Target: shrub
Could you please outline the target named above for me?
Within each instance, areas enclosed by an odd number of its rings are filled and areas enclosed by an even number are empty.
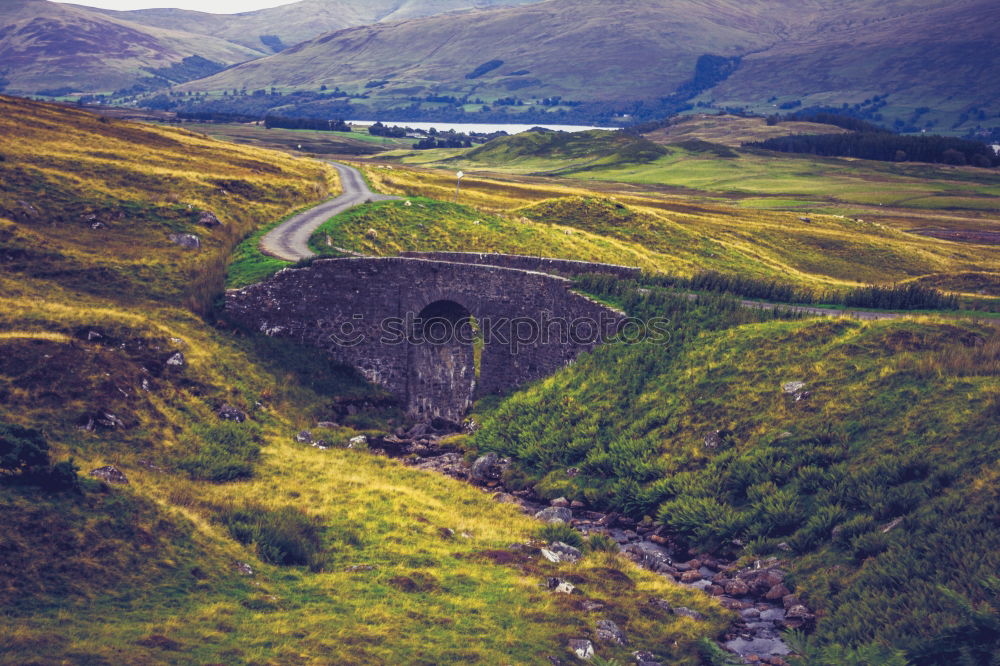
[[[324,527],[317,519],[294,507],[285,506],[272,511],[258,505],[248,505],[241,508],[231,508],[220,513],[220,520],[228,529],[233,538],[245,545],[253,544],[259,557],[266,562],[281,566],[308,566],[314,570],[320,570],[324,562],[322,551]]]
[[[260,433],[259,427],[251,423],[224,422],[217,424],[195,428],[196,440],[188,443],[189,453],[178,462],[178,466],[187,472],[192,479],[222,482],[251,477],[253,473],[253,465],[259,457],[260,449],[259,441]]]
[[[615,553],[620,550],[617,542],[607,534],[600,533],[596,533],[588,536],[585,543],[585,547],[588,552],[608,552]]]
[[[38,475],[38,484],[44,489],[54,491],[70,491],[81,492],[81,485],[78,473],[79,469],[73,460],[71,459],[67,461],[62,461],[53,465],[43,473]]]
[[[49,458],[48,445],[41,433],[37,430],[7,423],[0,422],[0,472],[29,475],[45,470],[49,465]]]
[[[570,526],[564,523],[553,523],[542,526],[534,533],[537,538],[548,543],[560,541],[576,548],[583,548],[583,540],[581,534],[576,530]]]

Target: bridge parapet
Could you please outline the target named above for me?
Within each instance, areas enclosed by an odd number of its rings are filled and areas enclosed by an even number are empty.
[[[285,269],[264,282],[226,293],[226,312],[231,318],[268,335],[286,337],[324,350],[335,359],[358,369],[365,377],[396,394],[412,416],[460,421],[476,396],[502,392],[546,376],[616,333],[625,315],[570,290],[571,280],[542,272],[470,262],[456,262],[407,257],[322,259],[302,268]]]

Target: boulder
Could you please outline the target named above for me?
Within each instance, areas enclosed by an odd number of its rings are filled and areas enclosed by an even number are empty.
[[[311,432],[307,430],[303,430],[295,435],[295,441],[299,443],[305,443],[307,444],[312,443],[313,439]]]
[[[673,614],[678,616],[687,617],[697,621],[701,621],[705,619],[703,614],[697,611],[695,611],[686,607],[675,607],[673,610]]]
[[[169,237],[170,241],[183,248],[189,250],[199,250],[201,246],[201,240],[196,234],[182,233],[180,234],[170,234]]]
[[[547,585],[549,589],[556,593],[569,594],[573,594],[576,589],[574,585],[568,581],[559,578],[551,577],[547,579]]]
[[[221,222],[214,213],[207,211],[202,211],[199,215],[197,223],[203,226],[210,228],[221,226]]]
[[[244,412],[229,404],[223,404],[216,412],[216,414],[220,419],[230,421],[241,423],[246,421],[247,416]]]
[[[770,600],[777,600],[782,599],[790,593],[790,591],[783,583],[779,583],[771,587],[765,595],[765,599]]]
[[[742,580],[737,578],[730,581],[725,584],[724,588],[727,594],[735,597],[744,596],[748,594],[750,590],[749,586]]]
[[[702,579],[702,575],[698,571],[691,570],[681,573],[680,582],[688,584],[694,583]]]
[[[785,614],[784,623],[786,627],[793,629],[799,629],[812,623],[815,617],[804,605],[799,604],[790,608]]]
[[[572,511],[564,507],[548,507],[535,514],[535,518],[548,523],[568,523],[572,518]]]
[[[116,467],[112,465],[95,469],[90,472],[90,476],[100,479],[108,483],[125,485],[130,484],[125,474]]]
[[[636,666],[661,666],[661,663],[658,657],[652,653],[647,651],[633,651],[632,656],[635,660]]]
[[[184,354],[178,351],[172,354],[166,361],[166,365],[176,367],[182,367],[186,364],[186,360]]]
[[[502,459],[496,453],[489,453],[476,459],[473,464],[470,471],[470,476],[473,481],[482,482],[497,481],[501,479],[504,469],[504,465]]]
[[[673,612],[673,608],[671,604],[666,600],[661,598],[651,598],[649,601],[649,605],[658,610],[666,612]]]
[[[567,649],[578,658],[587,661],[591,660],[595,655],[593,645],[591,641],[586,639],[572,639],[568,641]]]
[[[551,544],[551,550],[558,555],[561,561],[565,561],[574,562],[578,560],[582,557],[582,552],[578,549],[563,542],[556,541]]]
[[[348,443],[347,448],[351,449],[364,448],[367,446],[368,440],[366,435],[360,435],[349,439]]]
[[[570,507],[570,502],[564,497],[560,497],[550,501],[550,506],[563,507]]]
[[[600,641],[617,645],[624,646],[628,644],[627,638],[624,632],[613,621],[606,619],[602,619],[597,622],[596,627],[596,638]]]

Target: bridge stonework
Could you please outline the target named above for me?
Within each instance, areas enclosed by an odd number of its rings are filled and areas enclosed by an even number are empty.
[[[336,360],[355,367],[369,380],[386,388],[399,398],[411,416],[427,419],[440,417],[459,422],[476,397],[508,390],[548,375],[617,332],[625,315],[571,291],[570,279],[536,271],[482,264],[395,257],[316,260],[307,267],[283,270],[264,282],[226,293],[226,312],[230,318],[267,335],[285,337],[322,349]],[[450,324],[459,335],[442,336]],[[482,344],[472,342],[478,334]]]

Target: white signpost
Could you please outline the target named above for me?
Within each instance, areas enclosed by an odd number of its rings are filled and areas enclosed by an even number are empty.
[[[457,203],[459,195],[461,180],[464,176],[464,172],[459,170],[456,175],[457,179],[455,201]]]

